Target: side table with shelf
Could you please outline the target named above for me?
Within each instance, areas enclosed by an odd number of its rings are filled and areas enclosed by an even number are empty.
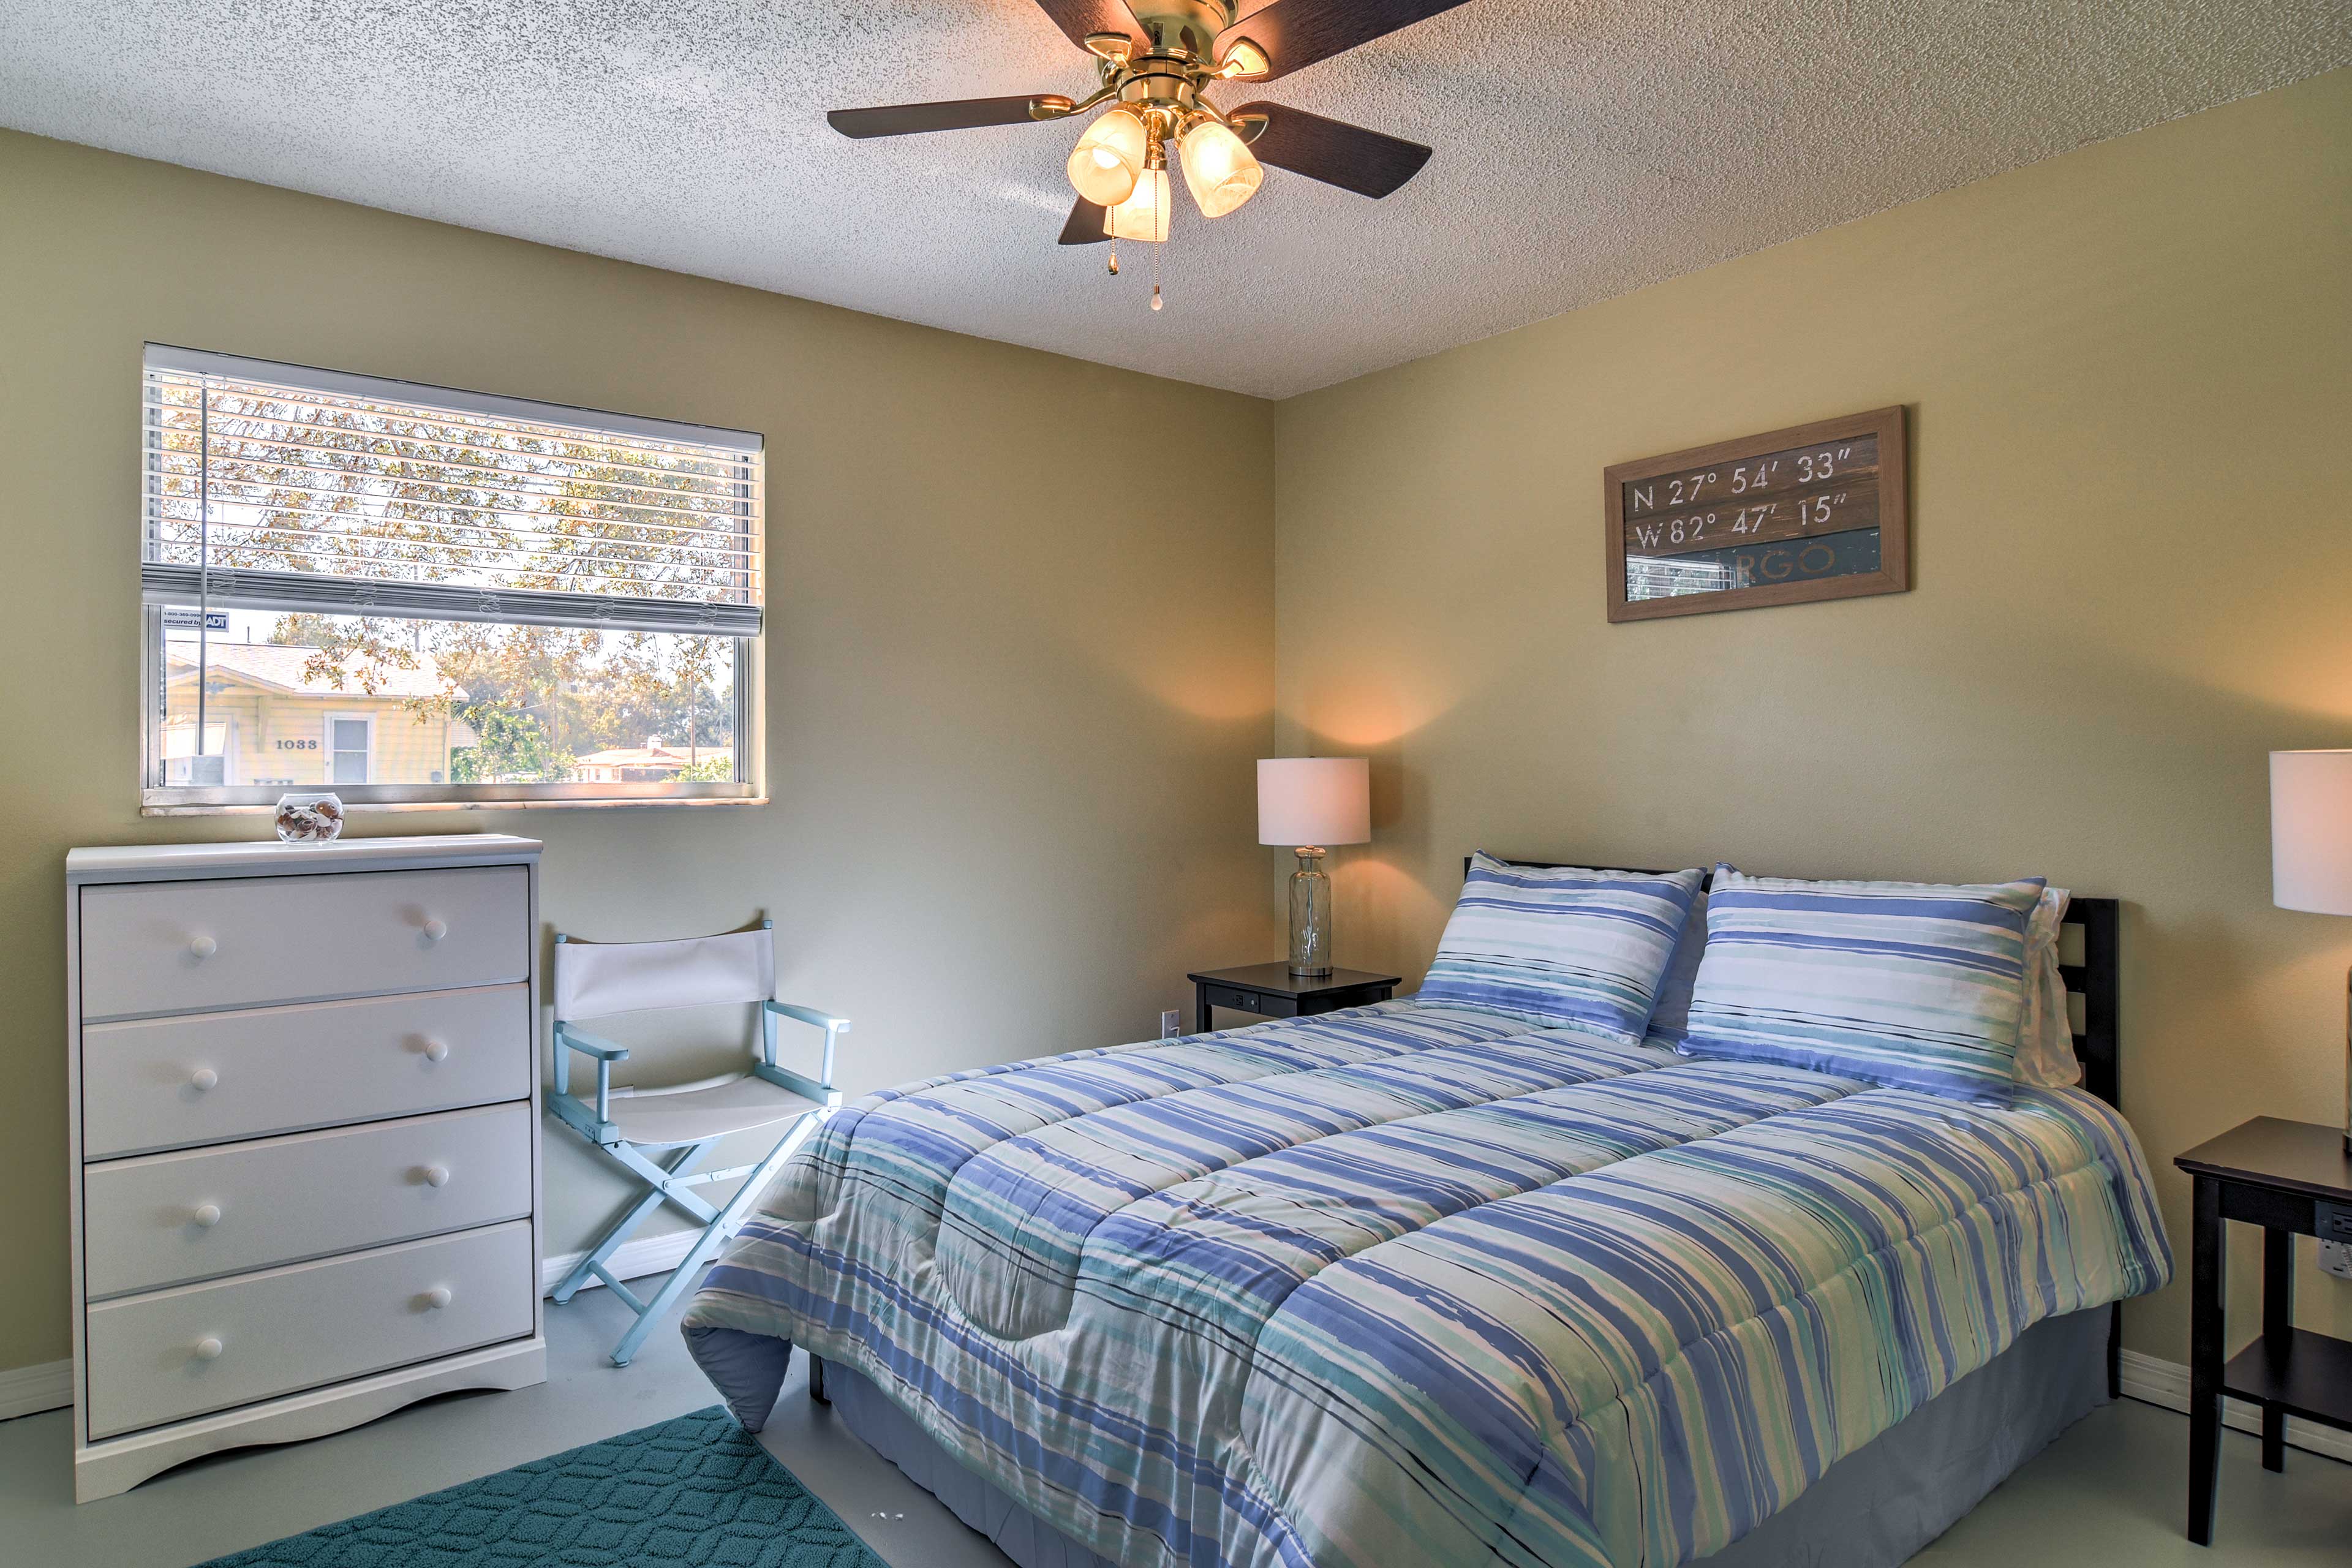
[[[2223,1396],[2256,1404],[2262,1411],[2262,1456],[2265,1469],[2283,1470],[2288,1415],[2352,1431],[2352,1342],[2292,1325],[2294,1236],[2352,1241],[2352,1154],[2346,1152],[2343,1129],[2265,1117],[2255,1119],[2176,1157],[2175,1163],[2194,1178],[2194,1205],[2189,1539],[2200,1545],[2212,1543]],[[2232,1358],[2226,1355],[2224,1312],[2227,1287],[2225,1223],[2230,1219],[2264,1227],[2261,1335]]]

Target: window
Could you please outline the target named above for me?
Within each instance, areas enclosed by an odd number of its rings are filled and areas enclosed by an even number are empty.
[[[602,802],[749,798],[756,789],[743,745],[762,612],[762,445],[760,437],[151,345],[144,371],[144,804],[156,811],[266,805],[289,787],[331,787],[354,805]]]
[[[346,716],[331,714],[328,715],[326,741],[330,761],[328,782],[336,786],[371,783],[370,763],[373,748],[373,715]]]

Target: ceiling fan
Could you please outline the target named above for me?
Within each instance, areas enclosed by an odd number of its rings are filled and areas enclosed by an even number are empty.
[[[1059,239],[1066,246],[1123,239],[1157,243],[1168,238],[1171,206],[1169,149],[1173,145],[1195,204],[1209,219],[1227,216],[1256,194],[1266,163],[1370,197],[1383,198],[1412,180],[1432,155],[1430,147],[1268,101],[1220,110],[1204,90],[1223,81],[1266,82],[1461,5],[1465,0],[1275,0],[1236,22],[1236,0],[1040,0],[1040,6],[1073,42],[1095,56],[1099,86],[1084,99],[1042,94],[835,110],[826,118],[835,131],[860,139],[1074,118],[1101,108],[1070,155],[1066,170],[1078,196]]]

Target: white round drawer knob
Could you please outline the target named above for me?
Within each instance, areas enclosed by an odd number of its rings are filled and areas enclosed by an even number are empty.
[[[225,1347],[220,1338],[208,1336],[200,1340],[193,1348],[192,1353],[196,1360],[208,1362],[217,1359],[223,1352]]]
[[[188,945],[188,950],[192,957],[200,962],[208,959],[215,954],[218,945],[215,938],[207,934],[200,934],[192,939]]]
[[[446,1043],[439,1040],[430,1040],[425,1045],[422,1053],[428,1062],[438,1063],[446,1059],[451,1052]]]
[[[447,1286],[436,1286],[425,1291],[424,1299],[430,1309],[436,1310],[446,1308],[453,1300],[453,1293]]]
[[[437,942],[446,936],[448,929],[446,922],[437,919],[428,919],[423,925],[423,933],[428,942]]]
[[[424,1178],[428,1186],[438,1188],[445,1186],[450,1179],[450,1172],[445,1165],[432,1164],[425,1168]]]
[[[208,1091],[215,1087],[219,1080],[215,1070],[208,1067],[194,1069],[189,1079],[191,1086],[200,1091]]]
[[[222,1217],[222,1211],[217,1205],[208,1203],[200,1205],[194,1209],[191,1216],[194,1224],[200,1227],[209,1228],[216,1225]]]

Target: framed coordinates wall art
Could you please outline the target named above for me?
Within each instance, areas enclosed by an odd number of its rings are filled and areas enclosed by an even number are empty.
[[[1612,623],[1909,590],[1906,410],[1895,406],[1609,467],[1604,477],[1607,608]]]

